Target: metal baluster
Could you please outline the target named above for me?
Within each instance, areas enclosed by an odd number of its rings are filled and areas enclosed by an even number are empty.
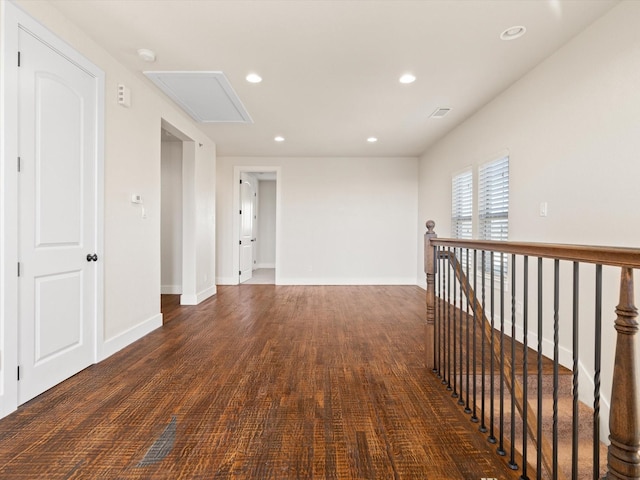
[[[500,253],[500,258],[500,368],[499,415],[499,445],[497,451],[498,454],[502,456],[506,455],[506,452],[504,448],[504,362],[505,358],[504,345],[505,328],[504,295],[505,282],[504,267],[504,254]]]
[[[522,448],[522,474],[519,480],[528,480],[527,470],[528,466],[528,404],[528,313],[529,268],[528,263],[529,257],[525,255],[523,258],[523,345],[523,396],[524,402],[522,418],[523,431]]]
[[[473,267],[474,279],[473,286],[474,296],[473,320],[473,329],[472,333],[473,337],[473,342],[472,346],[473,354],[473,360],[472,364],[473,372],[473,411],[471,419],[474,423],[478,423],[477,410],[477,382],[476,378],[477,374],[477,347],[476,343],[477,331],[477,323],[478,319],[477,314],[477,308],[478,304],[477,295],[477,250],[474,249]]]
[[[512,272],[511,279],[511,396],[511,418],[510,441],[511,445],[510,450],[510,459],[508,463],[509,467],[513,470],[519,469],[515,461],[516,431],[516,414],[515,391],[515,370],[516,360],[515,356],[516,352],[516,272],[515,255],[511,255],[511,268]],[[526,410],[526,406],[523,408]]]
[[[470,402],[470,357],[471,353],[470,346],[470,316],[469,312],[470,306],[470,291],[469,268],[469,250],[466,249],[466,291],[466,352],[465,356],[466,364],[466,382],[465,413],[471,413]]]
[[[481,366],[481,413],[480,420],[481,424],[479,430],[483,433],[487,432],[487,427],[485,423],[485,417],[486,413],[485,409],[486,405],[485,398],[485,385],[486,373],[485,350],[485,336],[483,332],[481,336],[481,359],[482,357]],[[482,251],[481,268],[482,311],[486,314],[485,286],[486,276],[486,272],[485,268],[486,264],[486,251]],[[484,318],[482,318],[482,329],[485,329]]]
[[[447,360],[446,377],[447,390],[452,390],[451,383],[451,346],[450,342],[451,336],[451,247],[448,247],[447,270],[447,330],[446,341],[445,343]]]
[[[457,281],[456,270],[458,267],[458,263],[456,250],[454,247],[454,254],[452,258],[453,264],[453,368],[452,373],[453,389],[452,398],[458,398],[457,385],[457,314],[457,310],[456,306],[457,298]]]
[[[488,440],[491,443],[495,444],[497,441],[494,430],[494,397],[495,391],[494,387],[495,379],[494,371],[495,367],[495,337],[494,333],[495,329],[495,293],[494,254],[493,250],[490,254],[490,294],[491,316],[490,367],[490,423],[489,428],[490,430]]]
[[[438,303],[436,306],[436,310],[438,313],[438,331],[436,336],[438,340],[438,378],[442,379],[442,323],[444,319],[442,315],[442,308],[444,293],[444,283],[443,279],[444,271],[441,258],[440,257],[440,247],[437,247],[436,256],[436,262],[439,268],[436,277],[438,280],[439,291],[438,298]]]
[[[596,265],[595,296],[595,344],[594,348],[595,356],[594,367],[595,365],[594,384],[594,403],[593,426],[593,480],[599,480],[600,466],[600,387],[601,359],[602,311],[602,265]]]
[[[439,350],[439,357],[440,361],[439,366],[439,378],[444,379],[446,365],[445,364],[445,348],[446,322],[446,310],[445,301],[446,297],[445,284],[446,286],[445,277],[445,270],[446,264],[443,258],[439,256],[440,266],[441,297],[438,306],[440,313],[440,327]],[[440,254],[444,250],[439,250]]]
[[[536,464],[537,480],[542,480],[542,449],[541,447],[542,429],[542,365],[543,317],[543,260],[540,256],[538,259],[538,278],[537,289],[538,293],[537,304],[537,362],[538,381],[537,386],[537,430],[536,434],[537,452],[537,460]]]
[[[436,268],[435,277],[435,299],[436,303],[434,306],[435,315],[434,328],[434,370],[439,378],[441,376],[440,361],[440,336],[441,332],[439,327],[441,319],[440,314],[440,310],[441,300],[440,302],[441,290],[440,276],[438,273],[439,251],[439,247],[435,247],[435,270]]]
[[[459,343],[458,347],[459,357],[459,389],[460,387],[458,405],[464,405],[463,391],[464,389],[463,377],[464,373],[463,362],[463,314],[463,285],[462,278],[464,271],[463,272],[462,253],[462,247],[459,250],[459,255],[458,266],[460,274],[460,285],[458,309],[459,313],[459,337],[458,339]]]
[[[554,262],[554,352],[553,375],[553,430],[552,434],[553,454],[552,468],[553,474],[553,480],[558,480],[558,390],[559,358],[559,260],[555,259]]]
[[[578,429],[579,425],[578,410],[578,391],[579,385],[578,381],[579,367],[579,344],[578,340],[579,336],[579,262],[573,262],[573,314],[572,337],[573,347],[573,366],[572,371],[573,375],[572,392],[573,397],[572,414],[572,480],[578,480]]]
[[[433,320],[433,372],[440,376],[440,356],[439,352],[440,340],[440,331],[439,324],[441,320],[440,317],[440,277],[438,274],[438,254],[440,251],[440,247],[435,247],[433,253],[435,256],[433,260],[433,271],[435,290],[432,307],[434,319]]]

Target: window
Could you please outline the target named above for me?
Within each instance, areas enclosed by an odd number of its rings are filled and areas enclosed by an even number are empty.
[[[508,239],[509,184],[509,156],[483,165],[479,169],[478,201],[479,235],[482,240],[500,240],[504,241]]]
[[[472,239],[473,211],[473,176],[471,168],[454,176],[452,180],[452,227],[451,229],[453,238],[468,239]],[[467,250],[462,250],[459,260],[461,261],[462,265],[466,265],[469,260]]]
[[[473,186],[473,181],[472,170],[468,169],[452,178],[452,207],[451,230],[453,238],[472,239]]]
[[[508,237],[509,186],[509,157],[507,156],[483,165],[479,168],[478,191],[478,222],[479,238],[485,240],[507,241]],[[501,259],[503,272],[507,272],[508,268],[506,254],[502,260],[500,254],[494,256],[493,268],[494,272],[500,272]],[[486,271],[490,271],[488,265]]]

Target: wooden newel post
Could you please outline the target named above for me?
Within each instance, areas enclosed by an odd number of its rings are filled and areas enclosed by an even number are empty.
[[[431,239],[437,238],[437,234],[433,230],[435,226],[435,222],[430,220],[426,222],[427,231],[424,237],[424,268],[426,275],[427,290],[426,299],[426,364],[428,368],[436,369],[434,344],[435,308],[435,279],[437,267],[435,247],[431,245]]]
[[[620,303],[616,308],[617,318],[615,322],[617,337],[612,388],[609,424],[610,434],[609,438],[611,443],[608,450],[608,468],[607,479],[640,479],[640,372],[638,362],[638,311],[634,304],[633,268],[622,268],[620,292]]]

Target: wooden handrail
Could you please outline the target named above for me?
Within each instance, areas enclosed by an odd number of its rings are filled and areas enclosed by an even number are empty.
[[[580,262],[613,266],[635,268],[640,268],[640,249],[615,247],[570,245],[566,244],[552,244],[521,242],[499,241],[434,238],[431,242],[431,246],[456,247],[505,253]]]

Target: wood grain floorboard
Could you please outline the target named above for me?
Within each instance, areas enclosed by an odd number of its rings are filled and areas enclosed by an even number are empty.
[[[18,411],[0,421],[0,479],[442,479],[518,478],[518,472],[511,471],[452,399],[435,376],[424,367],[424,291],[416,287],[391,286],[329,287],[245,285],[219,287],[217,295],[197,306],[181,306],[173,299],[162,301],[165,325],[101,363],[89,368],[20,407]],[[161,453],[156,460],[147,455],[152,446]]]

